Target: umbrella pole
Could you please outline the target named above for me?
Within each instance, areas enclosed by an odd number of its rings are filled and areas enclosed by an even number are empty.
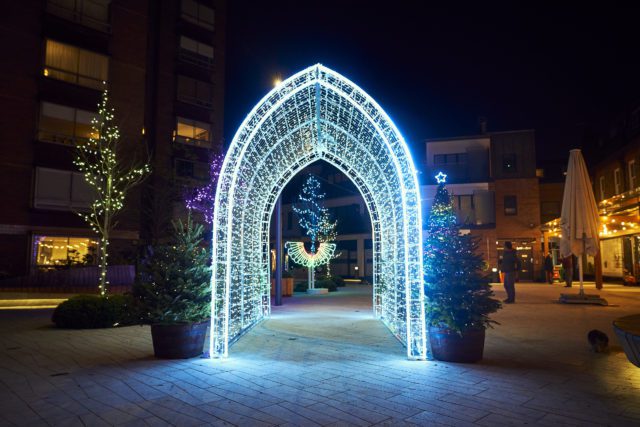
[[[579,257],[578,258],[579,271],[580,289],[580,296],[584,296],[583,277],[583,269],[582,256],[581,256]]]

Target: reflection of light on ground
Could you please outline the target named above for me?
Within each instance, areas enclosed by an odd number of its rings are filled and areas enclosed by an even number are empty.
[[[58,299],[45,299],[28,298],[24,299],[0,299],[0,310],[18,310],[41,309],[49,309],[56,308],[60,303],[64,302],[68,298]]]
[[[56,305],[36,306],[28,306],[30,305],[22,306],[0,306],[0,310],[29,310],[48,309],[52,309],[57,307],[57,303]]]

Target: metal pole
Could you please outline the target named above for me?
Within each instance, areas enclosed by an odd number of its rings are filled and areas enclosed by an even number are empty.
[[[280,195],[277,200],[276,207],[276,259],[275,282],[275,305],[278,306],[282,305],[282,234],[282,195]]]

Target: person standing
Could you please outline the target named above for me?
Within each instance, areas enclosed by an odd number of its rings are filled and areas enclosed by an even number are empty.
[[[504,275],[504,287],[507,294],[507,298],[503,302],[508,304],[515,303],[515,283],[517,279],[518,273],[521,268],[521,262],[518,257],[517,252],[513,247],[511,241],[505,241],[504,246],[503,255],[501,265],[501,270]]]
[[[544,268],[546,275],[546,279],[549,284],[553,284],[553,272],[554,268],[553,261],[551,256],[548,252],[544,260]]]
[[[573,254],[570,255],[562,259],[562,265],[564,273],[565,285],[564,287],[572,287],[573,275]]]

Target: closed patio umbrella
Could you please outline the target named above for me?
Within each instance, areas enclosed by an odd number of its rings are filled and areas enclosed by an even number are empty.
[[[560,256],[566,257],[572,254],[577,257],[579,268],[580,293],[576,295],[561,294],[560,302],[568,302],[606,304],[606,302],[597,295],[585,295],[584,291],[582,258],[584,254],[594,256],[599,252],[598,225],[599,218],[596,204],[586,165],[580,149],[572,149],[570,154],[564,189],[563,201],[560,224],[562,236],[560,242]]]

